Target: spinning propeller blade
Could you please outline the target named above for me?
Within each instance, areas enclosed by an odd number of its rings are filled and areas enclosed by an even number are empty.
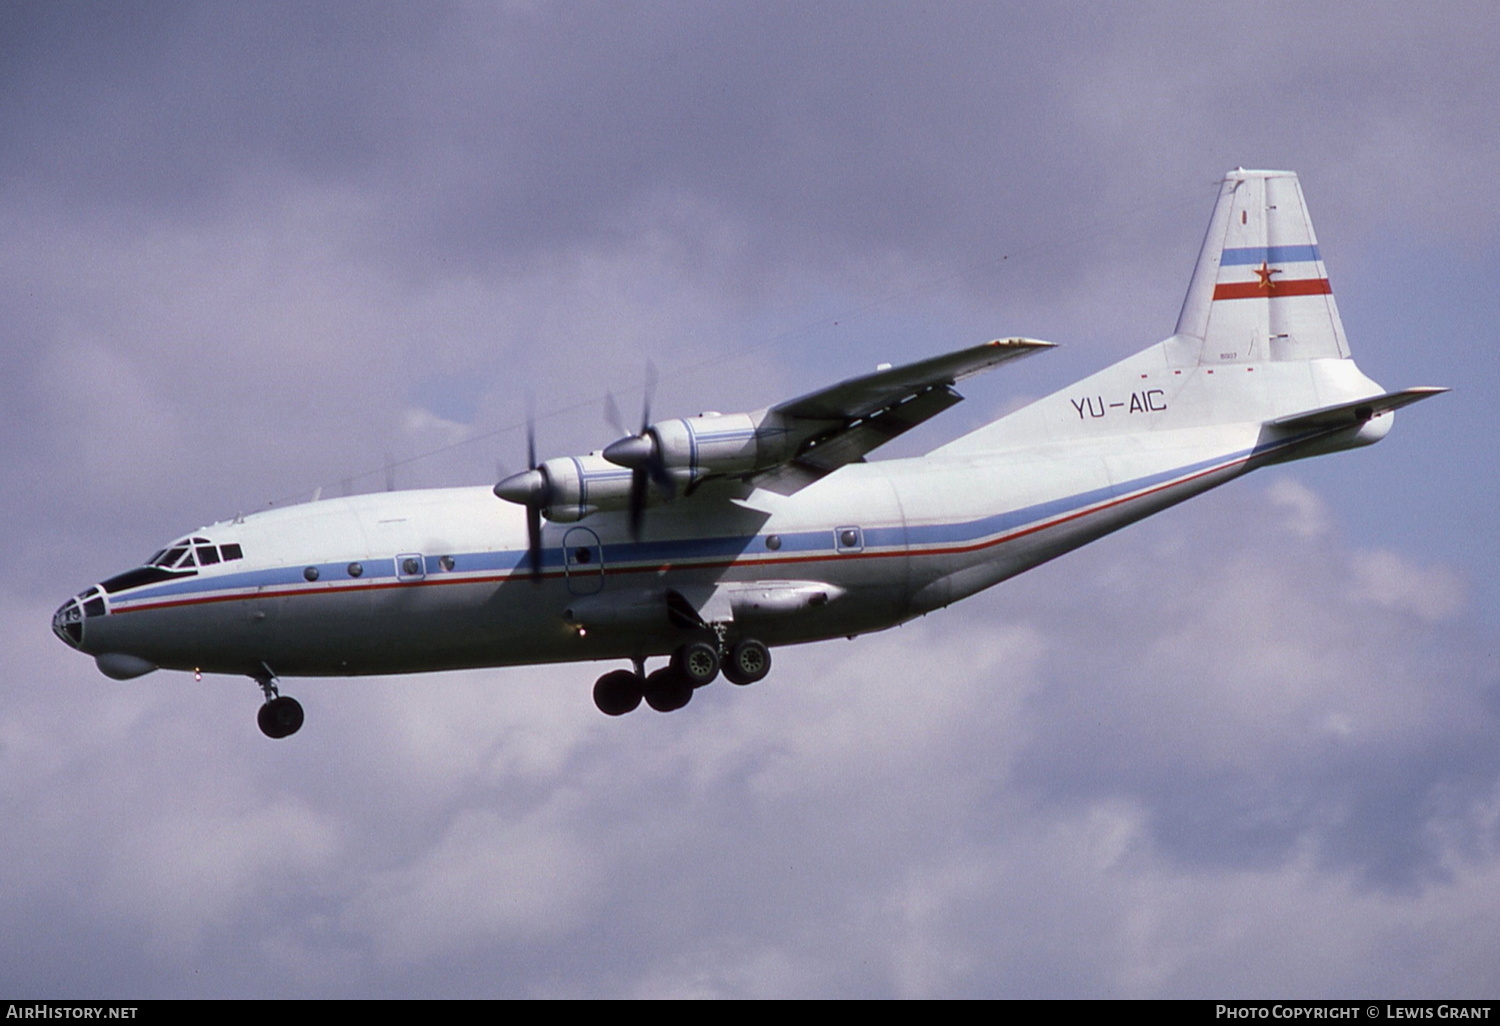
[[[543,489],[527,505],[528,551],[533,585],[541,582],[542,575],[541,510],[549,497],[550,488],[546,487],[545,473],[539,469],[536,458],[534,398],[528,394],[527,409],[527,443],[528,465],[533,473],[540,475],[543,479]]]
[[[552,502],[552,488],[546,470],[537,463],[536,454],[534,409],[532,400],[528,396],[527,411],[527,470],[507,477],[496,484],[493,490],[496,497],[526,506],[526,515],[530,577],[533,583],[540,583],[542,576],[542,546],[541,521],[542,511]]]
[[[650,483],[654,482],[668,499],[675,493],[675,483],[667,472],[660,453],[659,441],[651,431],[651,406],[658,378],[654,362],[647,361],[640,430],[632,435],[627,433],[612,394],[606,395],[606,416],[614,427],[625,436],[604,449],[604,457],[614,463],[632,470],[629,504],[629,520],[632,539],[639,540]]]

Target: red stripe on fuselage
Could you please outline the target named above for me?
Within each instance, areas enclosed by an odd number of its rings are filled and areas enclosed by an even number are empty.
[[[659,574],[667,569],[696,570],[892,558],[965,554],[987,549],[1140,499],[1247,463],[1266,453],[1252,453],[1168,482],[1007,531],[980,541],[923,548],[915,546],[883,551],[850,553],[820,553],[809,555],[695,561],[690,558],[664,566],[655,562],[645,565],[605,565],[607,576],[643,573]],[[258,598],[301,597],[349,592],[481,583],[499,584],[529,578],[529,571],[518,568],[511,573],[431,578],[418,581],[369,583],[291,588],[149,601],[110,610],[116,614],[234,601],[253,601]],[[543,578],[564,578],[566,574],[563,570],[542,573]]]
[[[1298,279],[1274,281],[1267,285],[1257,281],[1249,282],[1221,283],[1216,286],[1213,296],[1214,300],[1231,299],[1276,298],[1280,297],[1331,294],[1331,286],[1326,278],[1313,279]]]

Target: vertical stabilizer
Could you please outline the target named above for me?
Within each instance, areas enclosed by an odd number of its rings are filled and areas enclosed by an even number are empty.
[[[1258,434],[1264,424],[1307,426],[1300,418],[1316,414],[1319,429],[1347,415],[1355,421],[1380,415],[1377,422],[1337,441],[1338,448],[1375,441],[1390,425],[1391,400],[1416,401],[1404,393],[1387,394],[1359,370],[1352,359],[1297,176],[1293,172],[1236,169],[1225,176],[1173,336],[935,450],[948,455],[1057,443],[1111,439],[1121,435],[1162,436],[1170,432],[1233,424]]]
[[[1297,176],[1293,172],[1237,169],[1226,175],[1177,325],[1171,350],[1183,363],[1212,364],[1347,358],[1350,352]]]

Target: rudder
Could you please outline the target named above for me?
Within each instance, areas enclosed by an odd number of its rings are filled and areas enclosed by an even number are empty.
[[[1225,177],[1170,347],[1186,364],[1214,364],[1349,358],[1349,349],[1297,175],[1293,172],[1237,169]]]

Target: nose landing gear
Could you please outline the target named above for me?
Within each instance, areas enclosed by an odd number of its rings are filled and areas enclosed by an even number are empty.
[[[702,640],[688,642],[673,652],[669,664],[646,675],[643,660],[637,658],[635,670],[616,670],[605,674],[596,681],[593,692],[595,704],[606,715],[619,716],[635,710],[643,701],[657,712],[671,712],[688,705],[695,689],[711,683],[720,673],[739,686],[762,680],[770,670],[771,657],[767,646],[755,639],[743,639],[729,649],[726,656],[721,638],[718,645]]]
[[[266,667],[264,673],[255,676],[256,683],[260,685],[266,700],[257,714],[258,727],[267,737],[275,739],[285,738],[297,732],[304,723],[304,711],[299,702],[289,696],[279,696],[275,675]]]

